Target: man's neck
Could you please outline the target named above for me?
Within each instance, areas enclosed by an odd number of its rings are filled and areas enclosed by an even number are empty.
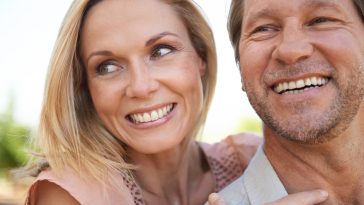
[[[324,143],[312,145],[299,144],[295,142],[289,141],[278,136],[270,130],[266,128],[265,137],[264,149],[267,156],[289,194],[301,191],[322,188],[329,192],[329,200],[323,204],[364,204],[364,132],[362,122],[359,120],[339,136],[333,137],[328,141]]]

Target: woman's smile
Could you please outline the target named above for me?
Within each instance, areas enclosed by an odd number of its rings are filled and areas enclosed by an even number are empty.
[[[171,103],[158,107],[159,108],[150,109],[146,111],[133,112],[133,113],[127,115],[126,118],[129,122],[133,124],[132,126],[139,128],[149,128],[163,124],[169,120],[172,116],[172,112],[174,111],[177,104],[175,103]]]

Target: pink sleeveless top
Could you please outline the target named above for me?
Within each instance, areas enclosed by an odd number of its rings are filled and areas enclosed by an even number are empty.
[[[78,175],[71,170],[66,171],[67,174],[62,177],[56,177],[51,170],[47,170],[41,172],[29,190],[26,205],[33,204],[35,199],[31,197],[37,189],[37,182],[44,180],[54,183],[61,187],[77,200],[82,205],[86,205],[90,204],[97,205],[102,205],[106,204],[111,205],[128,204],[141,205],[145,205],[140,188],[138,186],[130,176],[126,176],[120,175],[120,179],[115,186],[126,191],[116,191],[110,188],[109,190],[102,190],[98,184],[91,181],[85,181],[79,178]],[[258,146],[261,142],[261,138],[256,137],[255,135],[247,134],[240,134],[238,135],[230,136],[219,142],[214,144],[210,144],[199,142],[198,143],[206,157],[215,180],[215,192],[219,191],[240,176],[247,166],[250,160],[255,153]]]

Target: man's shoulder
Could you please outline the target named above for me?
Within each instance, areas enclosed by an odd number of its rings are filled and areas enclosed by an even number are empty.
[[[224,200],[230,205],[235,205],[239,204],[248,205],[258,205],[273,201],[288,195],[284,187],[276,173],[265,154],[263,148],[260,146],[257,151],[257,152],[250,163],[244,174],[220,192],[219,193]]]
[[[243,177],[245,176],[241,176],[233,182],[218,193],[221,198],[223,198],[227,205],[250,205],[250,203],[247,197],[247,193],[244,186],[244,182]]]

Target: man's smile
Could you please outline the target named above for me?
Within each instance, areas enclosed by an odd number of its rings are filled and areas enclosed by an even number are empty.
[[[312,88],[319,87],[326,85],[330,80],[330,78],[326,77],[314,76],[312,77],[303,78],[293,81],[284,81],[273,85],[273,90],[278,94],[294,94],[302,92]]]

